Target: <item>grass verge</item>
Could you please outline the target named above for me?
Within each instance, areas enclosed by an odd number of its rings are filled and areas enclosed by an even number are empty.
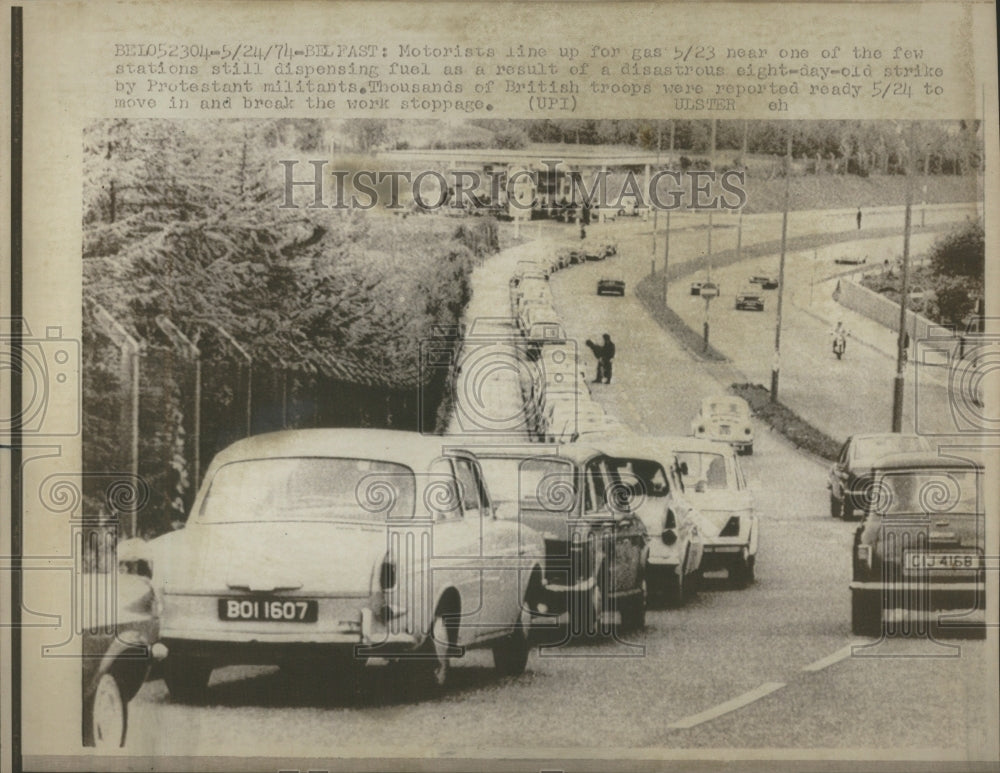
[[[840,450],[841,444],[804,420],[788,407],[778,402],[772,402],[769,390],[760,384],[746,383],[735,383],[730,386],[733,393],[746,400],[755,416],[764,421],[773,429],[779,432],[798,448],[804,449],[828,461],[835,460]]]

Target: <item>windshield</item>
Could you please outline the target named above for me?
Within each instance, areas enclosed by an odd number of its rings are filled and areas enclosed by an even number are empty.
[[[984,510],[981,495],[981,476],[974,470],[943,470],[909,471],[883,474],[874,488],[871,500],[873,508],[884,514],[910,514],[978,513]]]
[[[725,490],[733,484],[728,471],[725,458],[722,454],[703,452],[677,452],[678,465],[686,465],[687,472],[682,476],[686,490],[702,491],[707,490]]]
[[[747,412],[745,404],[735,400],[730,400],[723,399],[719,400],[714,400],[708,403],[708,413],[714,415],[740,415]]]
[[[213,523],[303,521],[351,521],[380,523],[391,517],[413,517],[416,480],[412,471],[403,465],[365,459],[308,457],[247,460],[224,465],[215,473],[198,515],[200,523]]]
[[[573,509],[576,499],[575,477],[572,464],[556,458],[485,458],[480,456],[479,460],[491,494],[496,502],[517,502],[520,508],[565,513]]]

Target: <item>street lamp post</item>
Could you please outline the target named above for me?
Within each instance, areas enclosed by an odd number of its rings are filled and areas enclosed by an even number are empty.
[[[785,288],[784,275],[786,252],[788,212],[790,201],[790,186],[792,139],[790,132],[787,139],[787,147],[785,161],[785,180],[784,203],[782,223],[778,287],[778,294],[775,335],[774,355],[772,365],[770,402],[777,402],[778,395],[780,364],[780,345],[784,286]]]

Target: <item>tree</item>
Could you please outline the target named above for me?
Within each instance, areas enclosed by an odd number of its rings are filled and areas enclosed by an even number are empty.
[[[939,239],[933,248],[930,257],[931,266],[936,273],[943,276],[966,277],[982,281],[985,269],[985,250],[984,231],[982,222],[978,220],[974,222],[969,222]]]

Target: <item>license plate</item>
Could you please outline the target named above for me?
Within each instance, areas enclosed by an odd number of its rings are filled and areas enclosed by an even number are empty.
[[[722,425],[721,427],[720,425],[720,434],[725,435],[729,435],[730,433],[730,426],[726,425]]]
[[[218,603],[218,612],[220,620],[235,621],[299,622],[306,623],[313,623],[318,621],[318,602],[314,600],[293,599],[241,598],[219,598]]]
[[[979,558],[977,554],[961,553],[942,553],[908,552],[904,556],[904,569],[910,571],[979,569]]]

